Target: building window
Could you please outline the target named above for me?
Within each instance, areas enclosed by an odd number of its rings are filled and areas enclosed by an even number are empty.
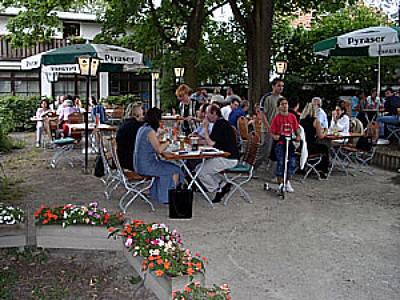
[[[151,96],[151,81],[150,74],[140,74],[125,72],[118,73],[109,73],[109,86],[110,96],[126,95],[128,94],[135,95],[144,103],[150,104]]]
[[[63,26],[63,38],[65,39],[67,38],[80,36],[80,24],[78,23],[64,23]]]
[[[31,72],[0,72],[0,95],[28,96],[40,96],[40,86],[39,73],[35,71]]]
[[[60,74],[57,82],[54,83],[54,96],[69,95],[73,96],[78,94],[82,100],[86,99],[86,78],[78,75],[70,74]],[[98,82],[97,78],[91,78],[91,95],[97,98],[98,96]]]

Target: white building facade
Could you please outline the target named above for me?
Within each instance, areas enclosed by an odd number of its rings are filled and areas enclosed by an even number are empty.
[[[33,47],[13,49],[6,39],[1,39],[1,37],[9,33],[6,28],[7,20],[12,17],[18,14],[19,9],[13,8],[8,8],[0,13],[0,96],[4,95],[39,96],[50,96],[55,97],[61,95],[79,95],[84,98],[86,91],[86,85],[85,78],[77,74],[59,74],[57,82],[51,83],[46,76],[40,69],[32,70],[21,70],[21,60],[27,57],[41,53],[52,49],[64,47],[77,42],[83,43],[93,41],[96,35],[101,32],[101,24],[98,23],[95,15],[85,13],[67,12],[56,12],[62,22],[63,26],[62,32],[57,32],[50,42],[43,43],[39,43]],[[91,94],[98,98],[105,98],[112,96],[131,94],[137,95],[144,102],[150,103],[151,96],[151,77],[149,73],[143,74],[139,74],[135,72],[123,71],[125,72],[101,72],[97,78],[92,80],[91,90]]]

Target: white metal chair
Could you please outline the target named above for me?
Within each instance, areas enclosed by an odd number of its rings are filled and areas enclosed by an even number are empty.
[[[121,210],[125,213],[130,205],[139,197],[143,199],[145,203],[146,203],[150,206],[152,211],[155,211],[154,206],[145,194],[145,192],[149,190],[153,184],[155,178],[153,177],[142,176],[132,171],[122,169],[118,158],[116,142],[114,138],[111,142],[112,146],[112,154],[113,160],[116,166],[121,183],[125,187],[126,193],[120,198],[119,203]],[[129,194],[134,194],[128,201],[125,201]]]

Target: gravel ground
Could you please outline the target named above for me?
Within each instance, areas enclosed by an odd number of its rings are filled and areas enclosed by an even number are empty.
[[[208,285],[227,283],[231,286],[233,299],[288,300],[361,299],[400,300],[400,174],[373,168],[373,177],[353,170],[354,177],[336,173],[327,181],[308,179],[304,185],[297,180],[292,183],[296,191],[283,201],[278,199],[276,195],[262,191],[264,171],[259,172],[260,179],[251,181],[246,187],[254,203],[249,205],[236,196],[226,206],[218,205],[212,210],[198,194],[194,202],[194,218],[189,221],[169,220],[166,206],[156,206],[156,212],[150,212],[148,206],[141,202],[136,203],[128,210],[128,216],[151,222],[164,222],[181,232],[186,246],[208,257],[209,263],[206,276]],[[24,196],[14,203],[29,204],[36,208],[43,203],[52,205],[70,202],[84,204],[96,199],[105,207],[117,210],[117,200],[122,191],[118,191],[110,201],[104,200],[102,184],[96,177],[82,174],[80,169],[63,165],[56,169],[48,169],[47,162],[52,152],[28,148],[3,157],[7,173],[18,179]],[[119,278],[130,277],[131,271],[122,270],[124,261],[111,253],[93,255],[77,252],[76,258],[101,272],[108,269],[100,264],[103,260],[109,262],[108,266],[120,270]],[[108,279],[115,283],[104,286],[104,296],[99,292],[98,298],[119,299],[115,294],[107,294],[116,286],[123,295],[132,294],[132,287],[123,280]],[[33,139],[31,134],[18,135],[31,144]],[[91,299],[85,289],[80,297]],[[54,253],[55,264],[59,260]]]

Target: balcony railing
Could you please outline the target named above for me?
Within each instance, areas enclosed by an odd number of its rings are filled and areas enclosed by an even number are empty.
[[[57,48],[61,48],[70,44],[70,39],[53,39],[49,42],[39,43],[32,47],[16,48],[12,48],[10,43],[7,40],[0,36],[0,61],[17,61],[30,56],[38,54],[42,52]]]

